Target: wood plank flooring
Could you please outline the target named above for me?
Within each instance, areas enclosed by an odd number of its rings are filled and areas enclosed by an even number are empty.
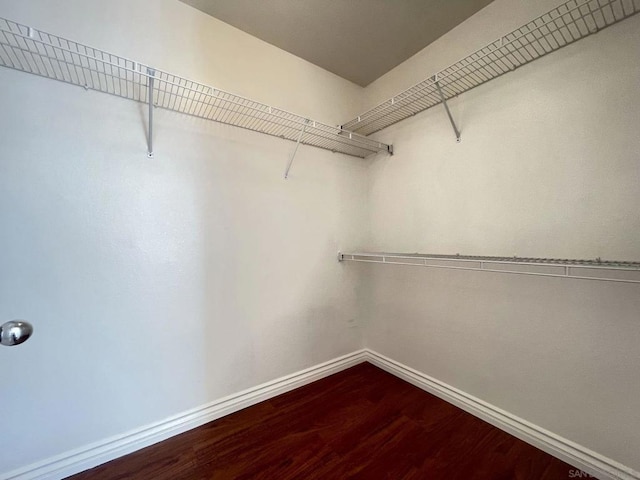
[[[119,479],[192,480],[262,479],[267,480],[308,479],[436,480],[503,479],[566,479],[575,477],[578,470],[457,408],[369,364],[365,363],[210,423],[155,445],[69,478],[75,480],[115,480]]]

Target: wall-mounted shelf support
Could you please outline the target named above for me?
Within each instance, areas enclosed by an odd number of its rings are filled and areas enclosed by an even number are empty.
[[[444,95],[439,81],[438,81],[437,75],[433,78],[438,91],[442,103],[444,107],[452,127],[458,143],[461,141],[461,137],[460,132],[454,120],[449,108],[448,104]]]
[[[524,275],[606,281],[624,283],[640,284],[640,262],[616,261],[560,259],[507,257],[419,254],[385,253],[372,253],[368,252],[352,253],[344,253],[338,252],[338,258],[339,262],[358,262],[416,266],[443,269],[463,270]]]
[[[152,159],[154,155],[153,150],[153,121],[154,99],[153,101],[154,93],[154,82],[155,70],[151,68],[147,68],[148,78],[148,145],[148,149],[147,156]]]
[[[285,179],[287,179],[298,149],[301,140],[306,130],[307,125],[309,124],[309,120],[306,120],[298,136],[295,147],[290,157],[284,176]]]

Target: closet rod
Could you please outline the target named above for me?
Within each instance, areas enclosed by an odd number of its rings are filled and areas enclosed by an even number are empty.
[[[478,271],[499,273],[592,280],[640,284],[640,262],[587,260],[505,257],[452,255],[354,252],[355,253],[338,253],[339,262],[352,262],[379,263],[393,265],[401,265],[460,270]]]

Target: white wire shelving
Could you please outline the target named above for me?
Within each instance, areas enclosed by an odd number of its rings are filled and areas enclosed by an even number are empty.
[[[357,262],[415,266],[444,269],[464,270],[525,275],[566,278],[640,284],[640,262],[622,261],[585,260],[482,256],[448,255],[397,253],[383,253],[356,252],[352,253],[338,253],[339,262]]]
[[[149,104],[149,156],[152,156],[152,125],[153,107],[159,108],[239,127],[311,146],[362,158],[380,152],[392,152],[391,146],[346,130],[342,127],[328,125],[163,71],[144,64],[29,27],[0,17],[0,66],[6,67],[131,100]]]
[[[460,140],[460,134],[448,110],[446,101],[476,87],[601,30],[635,14],[640,11],[640,0],[570,0],[565,3],[505,35],[446,68],[344,124],[345,129],[365,135],[369,135],[441,103],[445,106],[457,138]]]

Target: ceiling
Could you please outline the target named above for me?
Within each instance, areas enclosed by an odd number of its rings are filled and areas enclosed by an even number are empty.
[[[180,0],[220,20],[362,86],[367,85],[423,48],[490,3],[493,0]]]

